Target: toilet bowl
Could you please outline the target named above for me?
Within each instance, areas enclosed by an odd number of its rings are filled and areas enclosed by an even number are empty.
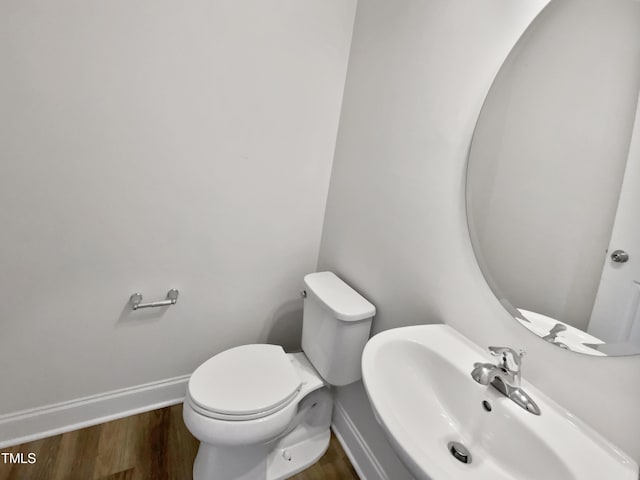
[[[303,328],[303,353],[286,353],[279,345],[253,344],[235,347],[215,355],[197,368],[189,380],[183,411],[184,423],[200,444],[193,471],[193,480],[278,480],[288,478],[316,462],[329,446],[332,403],[329,385],[345,385],[360,379],[360,360],[363,348],[368,338],[375,307],[331,272],[319,272],[305,276]]]

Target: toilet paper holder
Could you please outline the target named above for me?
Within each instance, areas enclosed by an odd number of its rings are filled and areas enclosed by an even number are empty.
[[[167,293],[167,300],[145,303],[141,303],[144,296],[140,293],[136,293],[132,294],[129,300],[130,305],[133,310],[136,310],[142,308],[160,307],[173,305],[177,303],[179,292],[177,289],[170,289]]]

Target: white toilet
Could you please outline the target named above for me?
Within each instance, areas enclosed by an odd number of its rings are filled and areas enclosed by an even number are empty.
[[[193,469],[193,480],[271,480],[286,479],[313,464],[324,454],[329,444],[332,401],[327,385],[343,386],[361,379],[361,354],[368,339],[375,307],[330,271],[305,275],[302,353],[286,354],[281,346],[265,344],[246,345],[229,349],[214,356],[198,367],[190,378],[183,413],[186,427],[201,442]]]

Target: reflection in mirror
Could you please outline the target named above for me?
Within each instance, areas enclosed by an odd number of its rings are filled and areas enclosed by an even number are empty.
[[[640,207],[640,117],[637,113],[640,84],[640,2],[633,0],[552,0],[525,32],[501,68],[489,92],[478,121],[471,146],[467,176],[467,211],[472,243],[481,268],[494,293],[516,320],[545,340],[564,349],[594,355],[618,355],[640,353],[640,227],[636,221]]]

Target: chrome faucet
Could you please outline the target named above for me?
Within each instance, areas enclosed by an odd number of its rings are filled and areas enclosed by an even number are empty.
[[[521,360],[524,354],[524,351],[517,352],[509,347],[497,347],[489,346],[489,351],[494,356],[500,357],[500,361],[498,364],[484,363],[476,363],[471,373],[472,378],[481,385],[491,385],[508,398],[527,411],[536,415],[540,415],[540,409],[527,393],[520,387],[521,379]]]
[[[558,346],[565,349],[570,349],[567,345],[557,340],[557,336],[559,333],[567,330],[566,326],[558,322],[554,327],[551,328],[548,334],[540,338]]]

